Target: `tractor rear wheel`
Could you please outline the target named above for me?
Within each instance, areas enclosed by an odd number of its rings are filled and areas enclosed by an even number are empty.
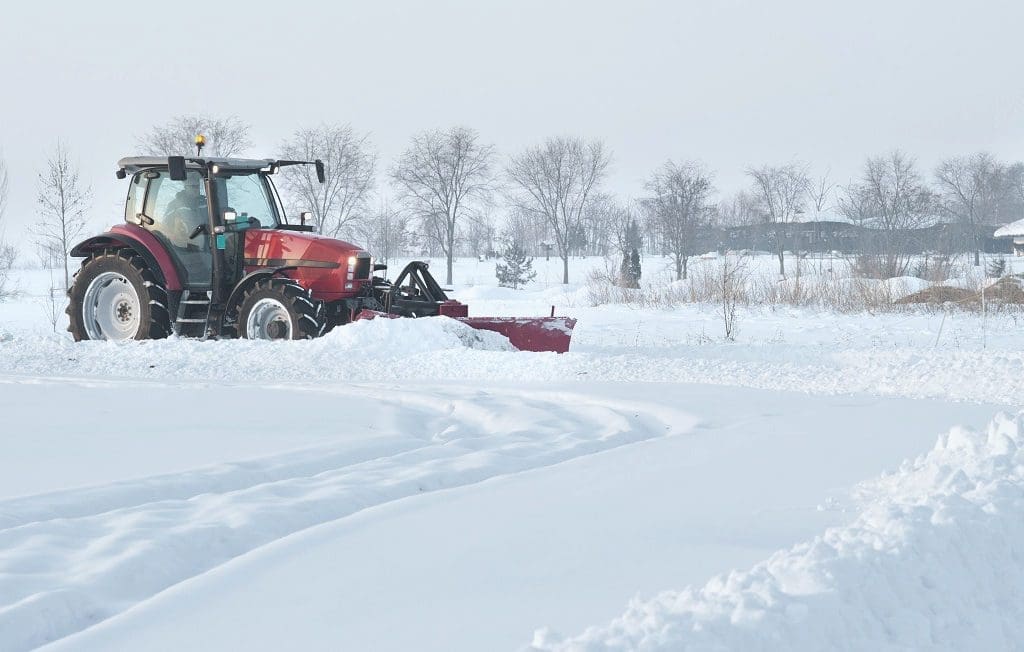
[[[170,322],[167,307],[167,293],[140,256],[126,249],[104,251],[87,259],[75,275],[73,286],[68,290],[69,302],[66,312],[69,318],[68,330],[76,341],[89,340],[137,340],[165,338],[170,332]]]
[[[244,295],[238,307],[236,327],[239,337],[250,339],[283,339],[287,340],[310,339],[322,334],[325,326],[323,304],[313,299],[308,291],[294,281],[284,278],[272,278],[256,282]]]

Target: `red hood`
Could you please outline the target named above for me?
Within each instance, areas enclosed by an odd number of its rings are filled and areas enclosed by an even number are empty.
[[[310,289],[315,297],[327,301],[331,301],[358,294],[364,281],[370,275],[366,273],[357,278],[350,274],[349,261],[351,257],[368,258],[368,254],[360,247],[351,243],[306,232],[266,229],[252,229],[245,231],[244,266],[247,272],[262,268],[295,267],[286,274],[297,280],[305,287]],[[364,272],[369,272],[369,260],[363,263]]]
[[[246,266],[270,267],[295,265],[301,267],[306,266],[310,263],[333,263],[340,266],[345,264],[349,256],[363,251],[361,247],[347,242],[310,233],[268,229],[254,229],[245,231],[245,241],[244,254]]]

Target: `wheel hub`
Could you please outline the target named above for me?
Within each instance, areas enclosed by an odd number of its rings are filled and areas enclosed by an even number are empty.
[[[89,340],[121,340],[134,339],[138,334],[141,324],[141,304],[137,291],[130,281],[122,273],[110,271],[99,274],[88,286],[83,297],[82,313],[83,323]]]
[[[273,298],[266,298],[258,300],[250,311],[246,320],[246,336],[250,339],[292,339],[292,323],[290,314],[284,304]]]
[[[132,318],[132,307],[127,301],[120,301],[117,307],[117,318],[120,323],[125,324],[130,322]]]

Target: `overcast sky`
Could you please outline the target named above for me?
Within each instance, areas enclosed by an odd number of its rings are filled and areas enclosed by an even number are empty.
[[[177,1],[145,3],[71,3],[21,2],[5,6],[0,26],[0,147],[11,171],[11,194],[6,221],[7,239],[20,240],[35,216],[36,174],[59,137],[66,142],[95,193],[92,221],[95,229],[119,221],[125,186],[113,177],[116,159],[133,152],[137,136],[180,113],[235,114],[252,125],[253,156],[274,156],[277,144],[298,126],[341,121],[370,134],[385,169],[415,131],[464,123],[507,155],[551,135],[571,134],[604,139],[616,158],[606,187],[626,199],[641,194],[645,177],[665,159],[700,159],[715,171],[718,190],[728,193],[746,185],[745,166],[801,159],[845,184],[867,156],[899,147],[914,155],[928,172],[941,157],[985,149],[1005,159],[1024,159],[1024,2],[823,2],[636,1],[602,2],[513,1],[333,2],[314,6],[299,2],[195,3]],[[381,173],[377,188],[388,191]]]

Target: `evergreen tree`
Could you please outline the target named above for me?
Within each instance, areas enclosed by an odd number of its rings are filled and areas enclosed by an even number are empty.
[[[1006,259],[1002,255],[988,262],[987,271],[987,276],[993,278],[1000,278],[1006,273],[1007,263]]]
[[[636,281],[638,286],[642,274],[640,256],[638,249],[634,248],[631,252],[630,257],[630,274]]]
[[[496,263],[496,276],[498,280],[499,286],[517,289],[535,278],[536,272],[532,267],[532,258],[527,257],[524,249],[520,243],[515,241],[510,241],[501,254],[502,262]]]
[[[639,288],[641,273],[639,250],[642,240],[639,227],[635,220],[629,220],[620,236],[620,243],[622,247],[623,256],[620,268],[619,286],[627,288]]]

